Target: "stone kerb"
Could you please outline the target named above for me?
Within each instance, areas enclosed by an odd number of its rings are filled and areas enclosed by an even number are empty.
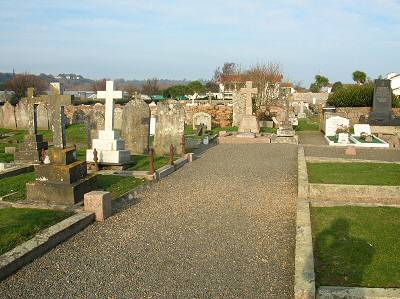
[[[351,185],[329,184],[309,184],[309,198],[312,200],[331,200],[342,201],[347,198],[353,201],[362,202],[374,202],[398,204],[400,203],[400,186],[385,186],[363,185]]]
[[[307,168],[304,150],[304,148],[301,144],[298,148],[298,200],[304,200],[308,198],[309,187],[308,178]]]
[[[309,205],[307,201],[302,200],[298,201],[297,208],[296,231],[295,265],[295,278],[294,293],[296,299],[311,299],[315,298],[315,282],[314,261],[312,239],[311,223]]]
[[[83,229],[93,222],[94,218],[94,213],[80,212],[44,230],[31,239],[0,256],[0,281],[6,278],[13,273],[24,266],[53,248],[57,245]]]

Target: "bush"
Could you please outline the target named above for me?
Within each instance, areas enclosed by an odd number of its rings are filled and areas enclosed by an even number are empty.
[[[327,105],[331,106],[340,107],[371,107],[373,102],[373,98],[374,88],[373,84],[366,84],[364,85],[354,85],[346,86],[337,90],[333,93],[330,94],[327,101]]]

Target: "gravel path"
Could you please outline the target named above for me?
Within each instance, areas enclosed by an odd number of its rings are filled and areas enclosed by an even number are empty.
[[[299,143],[302,144],[307,145],[305,144],[316,145],[327,145],[327,143],[322,132],[316,131],[300,131],[296,132],[299,137]]]
[[[199,159],[181,169],[142,193],[136,203],[103,223],[94,224],[4,281],[0,283],[0,298],[9,298],[293,298],[295,231],[295,210],[297,186],[297,147],[292,145],[274,144],[255,144],[251,145],[220,145],[212,148]]]

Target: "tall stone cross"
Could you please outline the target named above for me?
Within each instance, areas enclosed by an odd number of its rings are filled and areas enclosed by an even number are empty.
[[[71,104],[71,96],[63,95],[61,93],[60,83],[51,83],[50,87],[52,95],[40,96],[40,102],[47,103],[50,110],[51,116],[51,129],[53,133],[53,145],[55,148],[62,149],[66,148],[66,138],[65,123],[64,106]]]
[[[252,81],[246,81],[246,86],[242,88],[241,88],[240,92],[245,98],[245,114],[247,115],[251,115],[253,114],[252,99],[252,95],[258,93],[258,89],[252,87]]]
[[[36,135],[37,133],[38,122],[37,109],[38,103],[36,102],[40,102],[39,98],[35,98],[34,95],[34,89],[35,88],[31,87],[27,89],[27,101],[28,121],[28,134],[31,135]]]
[[[97,98],[100,99],[105,99],[105,131],[113,131],[114,127],[114,99],[122,99],[122,91],[114,91],[113,81],[106,81],[106,91],[98,91],[97,94]]]

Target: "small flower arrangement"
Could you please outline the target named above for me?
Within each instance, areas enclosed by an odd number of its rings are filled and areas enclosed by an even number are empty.
[[[336,130],[336,134],[342,133],[346,133],[349,134],[350,132],[349,127],[345,126],[341,125],[343,126],[339,126]]]

